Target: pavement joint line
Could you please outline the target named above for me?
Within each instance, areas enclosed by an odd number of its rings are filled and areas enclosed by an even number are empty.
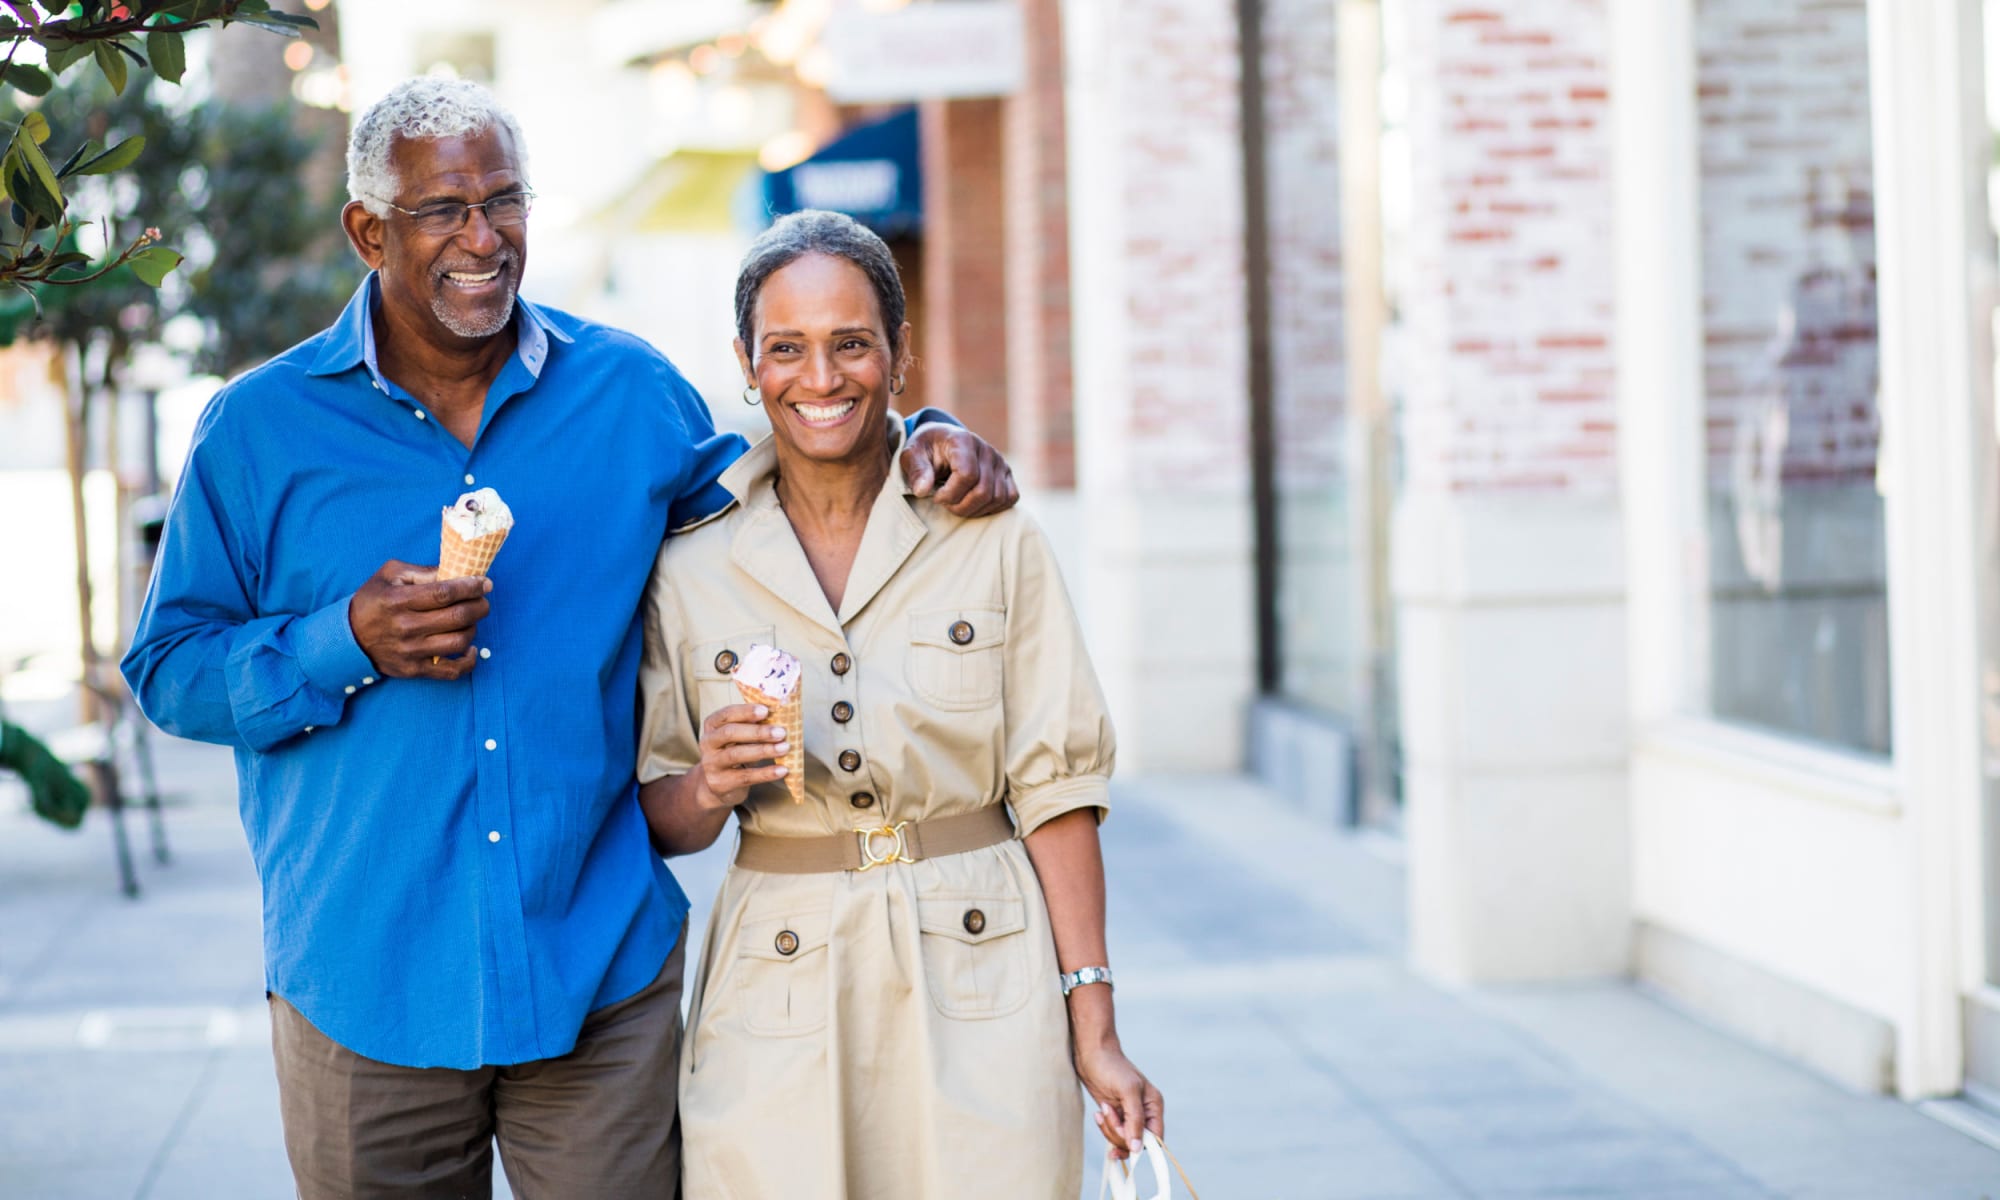
[[[262,1006],[189,1005],[185,1006],[118,1009],[98,1008],[0,1016],[0,1054],[65,1053],[79,1048],[98,1053],[139,1053],[221,1049],[255,1043],[268,1031],[268,1011]]]
[[[166,1134],[150,1159],[133,1200],[146,1200],[159,1178],[172,1151],[178,1144],[219,1073],[222,1051],[219,1047],[210,1050],[199,1075],[190,1089]]]
[[[1430,1170],[1458,1196],[1467,1200],[1476,1200],[1479,1194],[1402,1125],[1385,1112],[1336,1065],[1322,1055],[1292,1029],[1291,1025],[1263,1004],[1257,1004],[1254,1011],[1281,1041],[1289,1044],[1299,1060],[1329,1080],[1362,1113],[1408,1153]]]
[[[1783,1196],[1766,1185],[1732,1155],[1712,1145],[1638,1097],[1626,1095],[1590,1073],[1585,1064],[1577,1062],[1508,1017],[1506,1013],[1485,1003],[1487,990],[1474,987],[1452,993],[1452,997],[1489,1021],[1502,1035],[1542,1061],[1566,1074],[1578,1092],[1633,1110],[1673,1140],[1697,1150],[1721,1163],[1745,1186],[1772,1200],[1784,1200]],[[1509,990],[1560,990],[1565,984],[1529,985],[1516,985]]]

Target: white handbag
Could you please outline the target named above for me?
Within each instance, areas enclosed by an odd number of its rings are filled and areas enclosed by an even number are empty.
[[[1107,1148],[1101,1179],[1099,1200],[1139,1200],[1137,1157],[1120,1160]],[[1145,1200],[1172,1200],[1171,1180],[1167,1168],[1167,1156],[1163,1143],[1148,1129],[1143,1135],[1143,1154],[1150,1167],[1156,1190]]]

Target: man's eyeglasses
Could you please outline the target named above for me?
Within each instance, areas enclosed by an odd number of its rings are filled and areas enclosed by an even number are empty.
[[[529,216],[535,195],[532,191],[523,190],[492,197],[479,203],[445,202],[428,205],[416,210],[406,209],[385,199],[381,201],[394,210],[411,218],[420,232],[434,237],[458,233],[466,224],[473,209],[482,209],[490,226],[501,227],[523,224]]]

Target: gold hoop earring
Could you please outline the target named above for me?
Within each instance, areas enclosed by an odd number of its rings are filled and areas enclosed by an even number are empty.
[[[753,385],[744,387],[742,398],[745,405],[756,406],[761,405],[761,392]]]
[[[902,395],[906,387],[905,377],[900,374],[892,379],[889,391],[893,395]]]

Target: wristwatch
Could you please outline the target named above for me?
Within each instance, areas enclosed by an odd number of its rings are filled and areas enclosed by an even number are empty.
[[[1112,972],[1108,966],[1086,966],[1074,972],[1060,974],[1059,979],[1065,998],[1077,987],[1098,983],[1102,983],[1109,987],[1114,986]]]

